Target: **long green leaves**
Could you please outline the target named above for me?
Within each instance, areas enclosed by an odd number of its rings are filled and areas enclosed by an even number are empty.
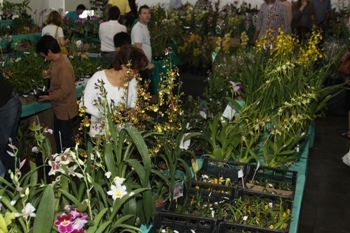
[[[48,185],[45,190],[37,212],[33,227],[33,232],[38,233],[48,233],[52,232],[52,228],[54,220],[54,204],[55,202],[54,197],[54,193],[52,185]]]

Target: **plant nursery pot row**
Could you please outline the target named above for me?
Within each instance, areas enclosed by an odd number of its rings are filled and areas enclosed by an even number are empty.
[[[233,187],[238,186],[244,189],[252,190],[263,194],[266,193],[277,196],[289,197],[293,198],[297,180],[297,172],[289,170],[262,166],[257,167],[257,165],[231,161],[219,160],[206,157],[203,160],[203,166],[197,173],[193,182],[192,187],[193,189],[197,186],[207,186],[210,184],[214,185],[211,190],[213,194],[219,195],[223,195],[221,190],[226,190],[225,195],[229,196],[231,192],[229,187]]]
[[[185,196],[178,199],[174,205],[157,212],[153,224],[152,232],[161,232],[162,229],[169,229],[176,230],[180,232],[191,232],[192,229],[196,232],[210,232],[214,229],[219,233],[253,232],[258,233],[269,233],[278,232],[283,233],[288,232],[290,221],[292,205],[292,199],[288,198],[281,198],[268,194],[262,195],[262,194],[236,187],[237,198],[232,200],[228,200],[223,197],[221,202],[215,197],[213,197],[211,192],[208,193],[203,190],[185,192]],[[260,221],[257,217],[261,217],[261,225],[258,223],[251,225],[249,223],[245,224],[245,220],[242,214],[244,210],[248,205],[249,219]],[[277,221],[284,223],[278,227]],[[288,213],[288,215],[282,217],[282,213]],[[250,208],[251,202],[256,204]],[[278,220],[275,219],[276,215],[278,211]],[[235,205],[238,210],[234,211]],[[279,220],[283,217],[285,220]],[[270,212],[266,211],[271,208]],[[277,229],[272,229],[276,226]],[[195,204],[188,204],[193,202]],[[227,205],[223,204],[225,201]]]

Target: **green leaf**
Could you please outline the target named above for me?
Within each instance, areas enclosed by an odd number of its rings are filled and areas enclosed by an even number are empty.
[[[134,198],[135,195],[149,189],[145,188],[141,188],[131,191],[135,194],[133,196],[129,196],[128,194],[123,196],[122,198],[115,201],[113,207],[113,211],[109,217],[109,221],[113,221],[114,218],[120,209],[129,198]]]
[[[104,153],[105,157],[105,161],[108,171],[110,171],[113,177],[117,176],[116,164],[114,158],[114,156],[112,148],[112,143],[107,141],[105,143]]]
[[[134,170],[138,175],[138,176],[141,181],[142,188],[143,187],[147,187],[147,185],[149,182],[149,180],[147,180],[145,184],[144,182],[146,181],[142,178],[146,177],[145,176],[145,170],[143,166],[142,166],[138,160],[134,159],[128,159],[126,162],[129,166],[134,168]]]
[[[143,192],[142,191],[143,202],[143,206],[145,218],[146,223],[149,223],[153,216],[155,209],[154,203],[153,200],[152,192],[151,190],[147,190]]]
[[[123,231],[120,232],[128,231],[126,230],[128,229],[132,229],[133,231],[131,232],[139,231],[137,232],[141,232],[142,231],[138,228],[127,224],[119,224],[118,226],[112,229],[112,230],[115,229],[119,228],[123,228]],[[119,232],[117,231],[112,231],[115,232]]]
[[[113,224],[112,229],[112,231],[115,226],[116,228],[116,225],[122,224],[124,222],[133,217],[135,216],[128,214],[130,215],[126,215],[121,217]]]
[[[1,201],[4,205],[5,206],[12,212],[14,213],[18,213],[17,209],[12,205],[11,204],[8,198],[4,196],[0,199]],[[23,218],[16,218],[18,219],[23,230],[24,232],[26,228],[26,225]],[[4,210],[4,207],[3,208]]]
[[[43,196],[38,208],[35,219],[33,227],[33,232],[38,233],[48,233],[52,232],[52,228],[54,220],[54,206],[55,202],[54,197],[54,193],[52,185],[48,185],[45,190],[43,194]]]
[[[38,182],[38,174],[36,168],[36,164],[31,162],[30,165],[31,171],[33,171],[30,177],[30,183],[31,187],[34,187]]]
[[[95,232],[98,233],[104,233],[105,229],[110,225],[111,221],[107,221],[103,223],[104,224],[99,225],[99,227],[97,231]]]
[[[76,198],[68,192],[67,191],[63,189],[59,189],[59,190],[62,194],[76,205],[79,205],[80,203],[77,198]]]
[[[97,213],[99,214],[94,218],[94,226],[90,227],[87,231],[87,233],[94,233],[99,225],[100,222],[102,218],[106,213],[108,210],[108,208],[104,208],[104,209],[99,212],[101,213]]]
[[[92,181],[93,186],[94,188],[97,192],[100,198],[102,198],[102,200],[104,204],[104,206],[108,206],[106,197],[106,193],[103,189],[100,184],[94,181]]]
[[[142,158],[142,162],[145,169],[145,176],[143,179],[145,180],[141,183],[146,184],[149,179],[151,167],[151,161],[150,156],[147,145],[146,144],[142,137],[141,133],[135,128],[131,127],[127,127],[122,130],[126,130],[136,146]]]

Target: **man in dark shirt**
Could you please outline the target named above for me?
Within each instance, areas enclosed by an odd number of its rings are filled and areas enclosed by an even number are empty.
[[[0,75],[0,131],[0,164],[0,172],[2,176],[5,175],[5,180],[11,181],[10,176],[8,172],[10,170],[14,172],[15,170],[15,159],[13,156],[9,155],[7,151],[12,152],[12,149],[7,145],[10,144],[16,145],[16,135],[20,116],[21,116],[22,107],[18,95],[14,93],[13,88],[4,77],[0,72]],[[6,171],[2,171],[3,168]]]

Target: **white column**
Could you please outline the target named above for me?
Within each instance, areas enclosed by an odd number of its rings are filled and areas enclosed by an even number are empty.
[[[57,11],[63,16],[65,11],[65,0],[49,0],[49,9],[53,9]]]

